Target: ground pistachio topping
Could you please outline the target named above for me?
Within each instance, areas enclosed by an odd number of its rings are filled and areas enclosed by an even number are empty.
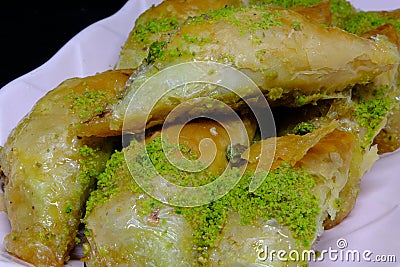
[[[375,29],[387,23],[392,23],[399,32],[400,30],[400,21],[394,17],[387,16],[378,12],[372,12],[358,11],[352,6],[350,2],[343,0],[331,0],[330,4],[332,15],[333,25],[343,29],[351,33],[360,35],[370,30]]]
[[[80,169],[79,176],[78,176],[82,184],[87,185],[97,177],[100,173],[102,169],[102,167],[99,162],[98,158],[102,156],[99,154],[100,148],[93,148],[87,145],[83,145],[80,149],[80,153],[82,157],[79,161],[80,165]]]
[[[317,128],[314,124],[307,122],[299,122],[292,130],[292,134],[300,135],[304,135],[308,133],[312,132]]]
[[[384,93],[388,90],[387,86],[381,86],[380,88],[372,91],[372,97],[365,97],[361,94],[355,93],[359,98],[355,111],[355,116],[360,126],[364,127],[368,130],[365,135],[363,144],[367,147],[371,145],[374,138],[377,133],[377,129],[380,127],[382,122],[389,112],[393,106],[394,100]]]
[[[242,7],[238,7],[228,6],[218,10],[211,11],[197,17],[192,18],[188,23],[197,23],[205,21],[212,23],[219,20],[222,20],[227,22],[238,27],[241,32],[260,30],[266,30],[276,26],[282,26],[280,10],[275,10],[271,11],[260,6]],[[241,11],[252,11],[253,16],[249,16],[245,21],[242,17],[240,21],[237,17]],[[258,16],[254,19],[254,15],[261,15]]]
[[[343,27],[348,32],[360,35],[372,29],[374,29],[387,23],[391,23],[400,32],[400,22],[397,18],[385,17],[378,13],[360,11],[348,18],[348,19]]]
[[[274,101],[279,99],[282,98],[282,97],[284,93],[284,89],[281,87],[274,87],[276,88],[271,88],[267,94],[267,97],[272,100],[274,100]],[[271,74],[271,72],[266,75],[273,75],[275,74],[273,73]],[[272,76],[268,76],[270,77]]]
[[[97,189],[92,192],[86,204],[86,217],[95,206],[103,203],[114,194],[119,191],[118,186],[119,181],[124,179],[130,181],[130,174],[128,169],[124,168],[125,164],[125,160],[123,152],[119,151],[115,151],[107,162],[105,170],[97,178]]]
[[[86,87],[83,93],[72,92],[65,97],[71,101],[70,108],[73,112],[77,114],[81,120],[86,120],[90,118],[94,115],[100,114],[105,108],[103,103],[106,99],[106,93],[103,91],[97,91],[95,92],[91,91],[89,87]]]
[[[149,44],[155,41],[150,38],[151,35],[159,33],[171,32],[175,30],[179,27],[179,21],[174,18],[164,18],[160,19],[154,18],[142,23],[135,26],[135,31],[132,37],[137,42],[141,42],[147,44]]]
[[[360,35],[370,30],[375,29],[385,24],[390,23],[394,25],[396,29],[400,32],[400,22],[394,15],[393,17],[385,15],[379,14],[379,12],[368,12],[356,10],[351,3],[345,0],[329,0],[332,16],[332,24],[349,32]],[[295,6],[311,6],[322,2],[322,0],[250,0],[250,5],[270,5],[288,8]],[[294,22],[292,27],[296,30],[301,29],[301,25]]]
[[[254,192],[249,192],[249,185],[253,176],[252,172],[246,172],[235,187],[223,197],[209,204],[198,207],[176,207],[175,213],[183,215],[195,229],[193,234],[195,245],[200,253],[206,253],[208,247],[213,247],[220,236],[222,230],[228,219],[228,212],[235,211],[240,215],[242,224],[248,224],[255,222],[261,218],[266,221],[273,219],[282,225],[287,227],[293,232],[293,236],[303,245],[309,246],[314,237],[316,229],[316,218],[319,213],[318,198],[312,193],[316,185],[315,177],[300,168],[294,168],[283,162],[282,166],[266,174],[264,183]],[[146,168],[141,167],[151,162],[161,174],[173,177],[174,182],[180,181],[182,185],[202,185],[213,181],[216,177],[209,173],[187,173],[172,166],[168,161],[162,148],[161,138],[157,138],[145,145],[147,152],[139,151],[135,148],[137,163],[141,173],[145,176]],[[87,212],[90,213],[94,206],[104,202],[119,190],[119,186],[123,180],[134,193],[144,193],[135,182],[126,166],[123,152],[115,152],[107,164],[106,170],[99,176],[98,189],[92,193],[87,205]],[[140,205],[146,213],[163,204],[151,198]],[[181,146],[182,151],[190,156],[191,151]]]
[[[157,41],[155,42],[154,42],[150,45],[148,55],[146,59],[146,62],[149,64],[153,63],[155,60],[163,55],[163,50],[167,43],[164,41]]]

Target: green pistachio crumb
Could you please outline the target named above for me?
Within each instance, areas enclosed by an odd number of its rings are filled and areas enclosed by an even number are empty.
[[[301,96],[297,98],[297,104],[300,105],[304,104],[306,101],[306,97],[302,96]]]
[[[106,156],[102,152],[100,147],[92,147],[87,145],[83,145],[79,151],[81,156],[79,160],[80,166],[80,171],[78,176],[79,180],[83,185],[87,185],[92,184],[99,174],[103,171],[104,167],[104,161],[103,157]]]
[[[102,256],[106,255],[107,254],[107,250],[104,248],[100,248],[100,251],[99,251]]]
[[[267,95],[268,98],[274,101],[279,99],[283,96],[284,90],[282,87],[275,87],[270,89]],[[273,75],[272,73],[271,75]]]
[[[118,171],[124,168],[125,161],[123,152],[115,151],[107,162],[105,170],[98,176],[97,187],[98,189],[92,192],[86,204],[86,217],[95,206],[105,202],[105,200],[118,191],[117,184],[118,186],[118,178],[122,179],[128,177],[130,180],[130,175],[128,170],[123,171],[125,172]]]
[[[304,135],[308,133],[313,132],[316,128],[317,127],[313,124],[308,122],[301,122],[295,126],[292,131],[292,134],[300,135]]]
[[[72,211],[72,207],[71,204],[67,203],[67,207],[65,209],[65,213],[70,213]]]
[[[161,42],[155,41],[157,42],[154,42],[150,45],[148,55],[146,59],[146,62],[149,64],[153,63],[155,60],[163,55],[163,50],[167,43],[164,41],[159,41]]]
[[[300,31],[302,28],[302,26],[301,22],[295,21],[293,21],[292,24],[292,28],[296,31]]]
[[[281,26],[284,24],[279,20],[281,17],[279,11],[274,11],[276,12],[268,12],[263,14],[262,18],[263,18],[261,22],[257,22],[253,23],[250,27],[250,29],[255,30],[261,29],[266,30],[276,26]]]

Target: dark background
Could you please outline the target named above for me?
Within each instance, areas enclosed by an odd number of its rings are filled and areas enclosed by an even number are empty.
[[[82,30],[91,24],[115,13],[128,1],[126,0],[92,1],[79,1],[75,0],[65,1],[9,1],[2,1],[0,5],[0,42],[1,54],[0,88],[16,78],[38,67],[44,63],[54,55],[65,43]]]

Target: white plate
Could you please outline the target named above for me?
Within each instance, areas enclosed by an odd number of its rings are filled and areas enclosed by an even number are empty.
[[[0,90],[0,145],[4,144],[10,131],[16,126],[19,121],[32,107],[36,101],[67,78],[87,76],[113,68],[117,60],[119,52],[138,15],[153,4],[157,4],[161,0],[129,0],[123,8],[114,15],[90,26],[78,34],[67,43],[45,64],[13,81],[8,84]],[[325,232],[317,244],[317,249],[330,251],[331,255],[325,257],[325,261],[318,263],[311,263],[312,266],[363,266],[367,264],[362,258],[362,253],[366,253],[372,260],[377,256],[395,255],[397,263],[385,263],[384,266],[400,266],[400,193],[400,152],[383,156],[364,177],[361,186],[361,192],[356,205],[350,216],[334,229]],[[388,10],[400,8],[400,0],[351,0],[356,7],[365,10]],[[0,213],[0,266],[24,266],[9,261],[4,257],[5,253],[2,243],[3,238],[11,230],[5,213]],[[361,262],[347,261],[346,254],[352,259],[353,252],[361,255]],[[348,246],[342,250],[337,247],[337,241],[341,238],[347,241]],[[78,261],[70,261],[67,266],[84,266]],[[377,262],[371,262],[369,266],[377,265]],[[340,257],[334,261],[335,255]]]

